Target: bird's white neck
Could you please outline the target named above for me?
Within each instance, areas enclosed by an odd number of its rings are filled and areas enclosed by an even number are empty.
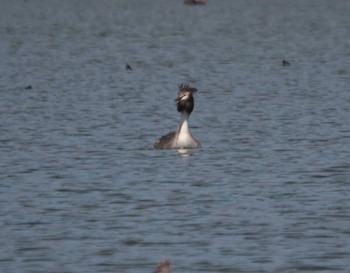
[[[189,125],[188,121],[189,117],[190,114],[185,111],[184,111],[182,112],[181,113],[181,118],[179,126],[177,133],[177,137],[175,146],[178,148],[198,148],[200,145],[192,136],[189,130]]]
[[[182,138],[191,136],[190,132],[189,131],[189,121],[188,123],[189,118],[189,114],[185,111],[181,112],[181,118],[179,126],[178,131],[179,138],[182,137]]]

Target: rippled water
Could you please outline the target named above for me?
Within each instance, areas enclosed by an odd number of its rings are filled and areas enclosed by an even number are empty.
[[[174,263],[174,272],[348,272],[350,265],[350,19],[350,1],[300,0],[247,0],[210,0],[205,7],[184,6],[181,0],[59,1],[5,1],[1,1],[0,16],[0,115],[0,247],[0,272],[152,272],[160,259],[170,257]],[[203,148],[182,156],[174,151],[153,150],[153,143],[160,136],[176,128],[179,116],[173,103],[180,82],[188,82],[199,89],[195,97],[196,105],[190,121],[193,135],[201,141]],[[282,59],[290,61],[290,66],[282,66]],[[134,69],[124,70],[127,62]]]

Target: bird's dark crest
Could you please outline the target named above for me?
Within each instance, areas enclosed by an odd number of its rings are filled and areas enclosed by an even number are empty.
[[[185,110],[189,115],[193,110],[194,106],[194,100],[192,94],[198,90],[186,83],[182,83],[179,87],[178,97],[175,99],[177,107],[178,112],[181,112]],[[189,95],[186,100],[181,99],[186,95],[184,94],[189,93]]]
[[[179,92],[183,91],[187,92],[185,91],[191,92],[193,93],[197,91],[197,89],[193,87],[192,88],[189,84],[185,83],[183,83],[179,85]]]

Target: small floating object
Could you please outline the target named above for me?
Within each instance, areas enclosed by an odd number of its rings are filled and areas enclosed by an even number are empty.
[[[128,64],[126,64],[125,67],[126,70],[132,70],[131,66]]]
[[[169,259],[167,259],[160,261],[160,262],[157,267],[155,273],[171,273],[170,266],[171,263]]]
[[[290,64],[287,60],[283,60],[282,63],[283,66],[289,66]]]
[[[206,3],[206,1],[204,0],[184,0],[184,4],[189,5],[205,5]]]
[[[29,85],[25,87],[25,90],[29,90],[33,88],[31,87],[33,86]]]

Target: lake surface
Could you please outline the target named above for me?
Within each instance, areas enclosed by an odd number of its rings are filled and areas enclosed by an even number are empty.
[[[1,273],[108,272],[138,273],[153,272],[159,260],[170,257],[175,273],[217,272],[350,272],[350,0],[265,0],[208,0],[207,6],[184,6],[181,0],[55,1],[17,1],[3,0],[0,5],[0,209],[0,269]],[[195,95],[195,108],[190,120],[192,134],[202,143],[202,148],[183,155],[174,150],[162,151],[153,149],[153,142],[162,135],[177,128],[179,117],[174,103],[178,84],[188,82],[199,90]],[[282,60],[287,60],[291,65],[282,67]],[[124,69],[128,63],[133,70]]]

